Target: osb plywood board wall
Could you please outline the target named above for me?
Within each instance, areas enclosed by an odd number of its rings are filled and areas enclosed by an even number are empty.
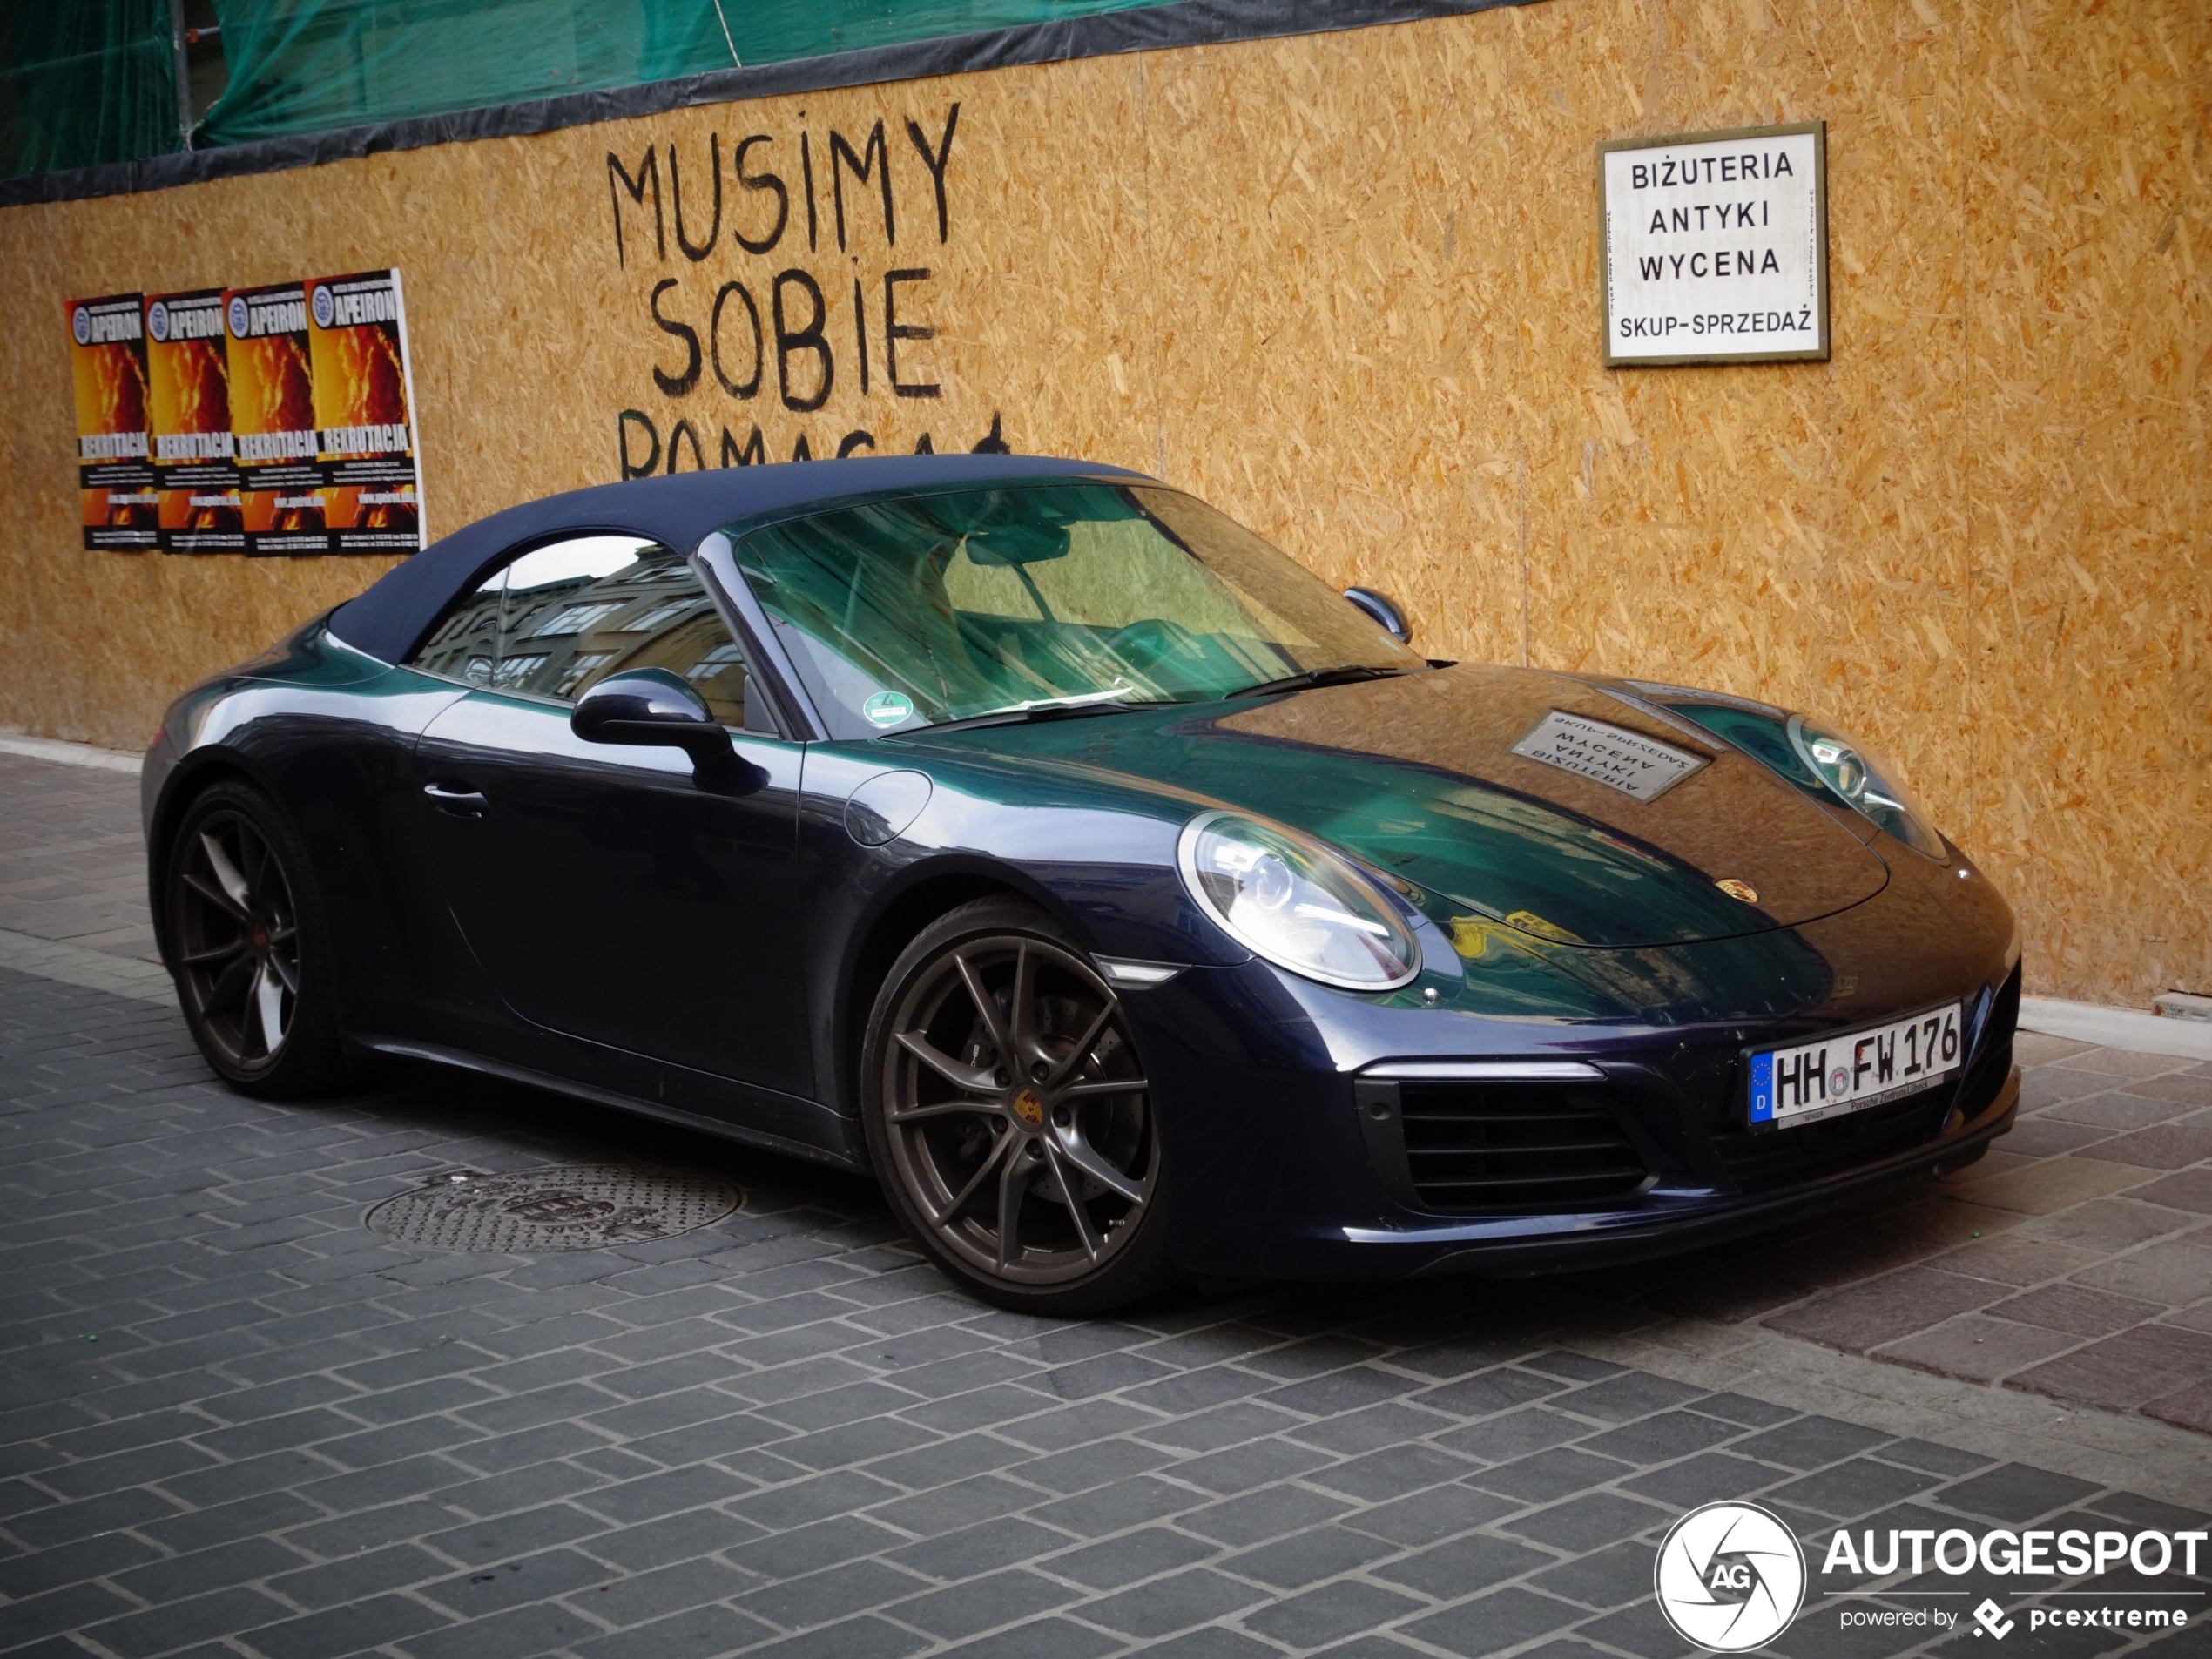
[[[2201,0],[2006,3],[2004,0],[1558,0],[1460,19],[819,93],[0,215],[0,269],[18,304],[0,346],[8,395],[0,721],[51,735],[136,746],[173,690],[367,583],[379,564],[114,556],[77,551],[63,300],[398,265],[406,282],[432,531],[537,494],[617,476],[623,455],[664,469],[759,455],[968,448],[995,429],[1017,450],[1094,456],[1150,470],[1224,504],[1328,577],[1396,592],[1433,653],[1684,680],[1817,710],[1885,748],[2024,911],[2032,990],[2138,1005],[2165,988],[2212,989],[2212,583],[2207,572],[2212,12]],[[1824,364],[1608,372],[1600,366],[1594,145],[1604,138],[1816,118],[1828,121],[1835,360]]]

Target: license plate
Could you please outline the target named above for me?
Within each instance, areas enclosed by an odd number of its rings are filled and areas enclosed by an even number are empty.
[[[1860,1110],[1929,1087],[1957,1074],[1963,1063],[1964,1008],[1953,1003],[1889,1023],[1831,1035],[1798,1046],[1753,1053],[1750,1062],[1749,1126],[1755,1130],[1811,1122]]]

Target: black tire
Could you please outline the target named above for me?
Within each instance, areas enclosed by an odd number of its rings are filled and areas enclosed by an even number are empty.
[[[347,1080],[340,1042],[329,929],[310,867],[288,822],[264,793],[242,781],[223,780],[208,786],[187,806],[165,852],[161,892],[165,914],[165,961],[174,980],[188,1028],[210,1067],[240,1091],[267,1098],[297,1098],[331,1091]]]
[[[940,918],[910,942],[886,976],[868,1018],[860,1077],[860,1114],[876,1175],[896,1215],[920,1247],[950,1278],[995,1305],[1044,1315],[1087,1315],[1126,1306],[1169,1289],[1180,1277],[1170,1258],[1160,1149],[1150,1094],[1124,1012],[1086,954],[1040,910],[1008,896],[973,900]]]

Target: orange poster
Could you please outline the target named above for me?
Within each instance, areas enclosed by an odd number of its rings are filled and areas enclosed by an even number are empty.
[[[150,551],[158,545],[158,502],[149,453],[147,368],[140,294],[132,293],[69,302],[64,309],[69,327],[77,416],[83,545],[89,550]]]
[[[388,270],[310,280],[307,287],[314,397],[332,551],[388,554],[412,552],[424,544],[400,274]]]
[[[144,307],[151,431],[162,550],[172,553],[243,552],[246,543],[239,480],[234,465],[222,289],[149,296]]]
[[[239,472],[246,552],[256,555],[314,555],[329,551],[323,470],[318,458],[305,288],[297,282],[225,293],[231,424]]]

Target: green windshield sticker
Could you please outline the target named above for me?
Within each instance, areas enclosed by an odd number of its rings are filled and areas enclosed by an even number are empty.
[[[865,700],[862,710],[866,718],[874,725],[886,728],[899,725],[912,716],[914,706],[911,699],[903,693],[886,691],[874,693]]]

